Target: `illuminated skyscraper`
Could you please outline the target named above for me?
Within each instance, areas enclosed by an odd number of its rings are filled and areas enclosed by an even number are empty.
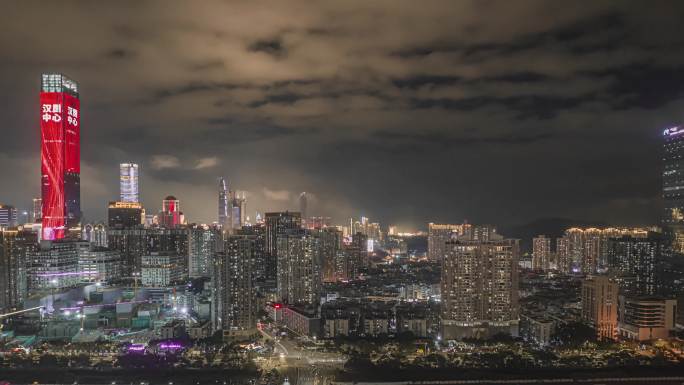
[[[308,203],[307,196],[306,192],[302,192],[299,197],[299,202],[301,217],[306,221],[308,217],[307,216],[308,212],[307,211],[308,207]]]
[[[180,201],[173,196],[167,196],[162,203],[162,210],[159,216],[159,225],[165,227],[172,228],[183,223],[181,218],[182,214],[180,210]]]
[[[135,203],[139,202],[139,187],[138,183],[139,179],[139,169],[138,164],[132,163],[122,163],[120,166],[120,201],[123,202]]]
[[[549,269],[549,264],[551,245],[551,239],[543,235],[533,238],[532,268],[536,270],[541,270],[545,271]]]
[[[17,210],[15,207],[8,205],[0,204],[0,228],[8,228],[17,226]]]
[[[224,227],[232,222],[228,218],[230,218],[229,201],[229,194],[227,186],[224,178],[220,177],[218,181],[218,224]]]
[[[229,201],[231,225],[231,230],[235,230],[241,228],[245,224],[246,220],[246,195],[244,191],[229,191],[230,200]]]
[[[80,195],[80,103],[77,83],[61,74],[42,74],[40,100],[41,142],[41,180],[42,206],[42,239],[51,240],[64,238],[66,229],[78,226],[81,218]]]
[[[491,238],[486,240],[478,240],[466,235],[447,241],[445,254],[442,263],[441,295],[442,299],[442,336],[446,339],[461,339],[467,337],[484,338],[500,332],[517,336],[519,308],[518,301],[518,269],[519,247],[517,240],[505,239],[497,234],[491,234]]]
[[[667,236],[673,251],[680,253],[684,252],[684,126],[676,126],[664,130],[663,134],[664,138],[663,153],[663,172],[662,176],[663,184],[663,213],[662,222],[666,236]]]
[[[302,223],[300,213],[296,212],[284,212],[265,213],[266,234],[265,249],[265,279],[275,281],[277,270],[277,258],[278,238],[290,230],[301,228]]]
[[[212,309],[214,313],[212,318],[214,329],[222,329],[225,337],[233,335],[247,335],[255,332],[258,310],[254,287],[254,268],[257,263],[258,255],[262,249],[262,239],[256,235],[229,235],[225,241],[224,252],[218,252],[214,260],[213,289],[214,298]]]
[[[33,198],[32,218],[31,218],[34,223],[39,223],[37,222],[41,220],[42,214],[42,199],[40,198]]]

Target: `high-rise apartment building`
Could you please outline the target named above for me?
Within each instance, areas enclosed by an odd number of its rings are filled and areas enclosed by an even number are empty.
[[[564,233],[563,237],[558,239],[556,244],[557,248],[556,252],[558,261],[558,270],[563,273],[568,274],[576,273],[589,274],[593,274],[603,271],[607,268],[608,252],[608,239],[620,237],[627,235],[638,238],[644,238],[648,235],[649,229],[645,228],[569,228]]]
[[[256,235],[241,235],[228,235],[225,241],[224,251],[216,253],[214,272],[214,313],[213,322],[215,330],[222,329],[224,336],[243,335],[250,334],[255,332],[258,311],[257,307],[253,277],[253,270],[261,248],[261,239]]]
[[[42,239],[50,240],[65,238],[66,230],[78,226],[81,218],[80,195],[80,103],[77,83],[61,74],[42,74],[40,100],[41,156]]]
[[[139,168],[138,164],[132,163],[122,163],[120,166],[120,201],[122,202],[135,203],[140,202],[139,197]]]
[[[540,270],[545,271],[549,270],[550,263],[551,245],[551,239],[544,235],[540,235],[534,238],[533,237],[532,248],[532,268],[535,270]]]
[[[661,235],[656,233],[650,233],[647,238],[628,236],[617,238],[611,238],[608,243],[608,269],[610,273],[619,279],[624,292],[633,295],[654,295],[657,290],[657,267],[662,258],[664,245]]]
[[[598,338],[603,339],[615,339],[617,335],[618,319],[617,321],[618,307],[618,295],[619,287],[616,281],[606,276],[590,276],[582,282],[581,294],[582,306],[581,315],[583,320],[593,325],[596,330]]]
[[[492,234],[489,240],[475,240],[469,237],[456,238],[446,242],[446,250],[442,264],[441,294],[442,300],[442,338],[447,339],[461,339],[467,337],[486,338],[497,333],[506,333],[517,336],[519,319],[518,290],[518,269],[519,245],[517,240],[505,239],[497,234]]]
[[[221,242],[221,234],[219,230],[205,225],[197,225],[189,228],[189,251],[188,255],[189,273],[190,278],[211,277],[212,271],[212,258],[217,250],[217,242]]]
[[[442,224],[428,223],[428,260],[437,262],[441,262],[446,252],[445,243],[455,236],[463,235],[466,227],[470,225],[456,224]]]
[[[277,264],[277,256],[278,238],[290,230],[302,228],[302,222],[300,212],[277,212],[265,213],[265,263],[265,279],[276,282]]]
[[[662,182],[663,210],[662,221],[663,229],[668,239],[668,242],[673,251],[680,253],[684,252],[684,126],[676,126],[668,128],[663,131],[664,142],[663,147],[663,161]]]
[[[12,229],[13,230],[0,230],[0,311],[18,308],[27,297],[28,290],[27,281],[27,257],[30,252],[35,250],[37,246],[37,233],[29,231]]]
[[[280,234],[277,239],[277,288],[278,300],[287,304],[316,307],[320,301],[322,281],[321,266],[321,239],[308,231],[297,229]]]

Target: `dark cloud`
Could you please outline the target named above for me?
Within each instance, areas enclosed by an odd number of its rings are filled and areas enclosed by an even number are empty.
[[[544,217],[569,217],[620,224],[654,223],[658,218],[660,128],[684,120],[684,36],[679,32],[684,6],[680,1],[639,2],[603,0],[562,4],[540,0],[515,1],[351,2],[313,4],[296,0],[258,4],[220,1],[176,2],[156,1],[111,3],[22,1],[11,4],[0,16],[2,56],[0,60],[0,113],[3,117],[0,172],[0,201],[27,207],[39,191],[38,79],[42,71],[61,71],[79,81],[82,100],[82,195],[87,219],[104,219],[104,206],[117,195],[117,162],[140,162],[143,204],[153,213],[165,195],[176,194],[190,220],[214,221],[216,176],[226,176],[232,187],[249,191],[249,212],[295,208],[298,191],[309,191],[319,197],[310,211],[339,220],[362,214],[381,221],[421,227],[427,222],[468,220],[512,225]]]

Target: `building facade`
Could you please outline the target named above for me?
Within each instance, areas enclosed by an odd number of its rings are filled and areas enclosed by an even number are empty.
[[[619,284],[614,280],[606,276],[590,276],[582,282],[581,294],[582,308],[581,316],[583,321],[591,324],[596,329],[598,339],[616,339],[617,335],[618,319],[617,321]]]
[[[461,339],[467,337],[484,338],[500,332],[518,336],[519,307],[518,300],[518,269],[519,247],[518,241],[495,235],[488,241],[474,240],[470,238],[454,239],[446,243],[447,250],[442,263],[441,297],[442,309],[442,336],[446,339]]]
[[[66,230],[79,226],[81,216],[80,193],[80,103],[78,86],[76,82],[61,74],[42,74],[40,95],[41,161],[42,239],[53,240],[65,238]]]
[[[261,247],[259,237],[255,235],[228,235],[225,241],[224,251],[216,253],[214,272],[214,312],[213,321],[215,330],[220,329],[224,331],[224,336],[243,335],[255,332],[258,312],[253,277],[253,270],[255,266],[257,256]]]
[[[321,258],[321,239],[310,232],[301,229],[288,232],[278,237],[277,251],[278,255],[277,273],[277,295],[279,301],[288,304],[316,307],[320,301],[320,296],[322,284],[322,279],[320,262]]]
[[[120,166],[120,202],[135,203],[139,202],[139,168],[138,164],[132,163],[122,163]]]
[[[89,242],[65,240],[56,241],[42,240],[38,248],[29,252],[27,257],[28,279],[28,287],[30,293],[64,289],[77,286],[81,281],[79,267],[79,249],[89,247]]]
[[[664,231],[668,239],[668,246],[675,252],[680,253],[684,253],[684,127],[680,126],[668,128],[663,131],[663,158],[662,185],[663,208],[662,223]]]
[[[535,270],[547,271],[550,267],[551,243],[551,239],[543,235],[540,235],[532,239],[534,240],[532,244],[533,248],[532,257],[532,268]]]

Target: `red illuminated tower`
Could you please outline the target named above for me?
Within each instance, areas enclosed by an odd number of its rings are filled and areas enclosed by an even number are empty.
[[[42,74],[40,102],[41,142],[41,182],[42,204],[42,238],[51,240],[64,238],[66,230],[79,225],[81,216],[80,201],[80,103],[77,83],[63,74]]]

